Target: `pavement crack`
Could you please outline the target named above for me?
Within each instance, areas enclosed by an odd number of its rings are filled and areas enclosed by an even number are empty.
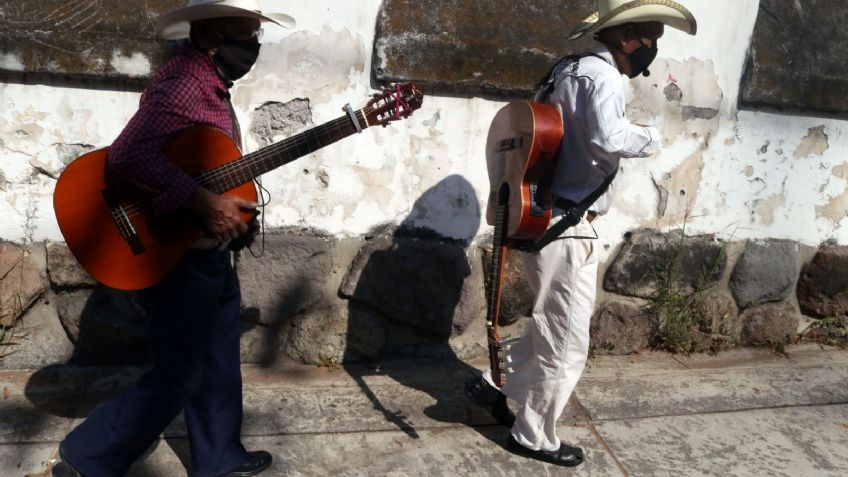
[[[607,442],[597,429],[595,426],[590,413],[588,409],[580,403],[579,398],[576,393],[573,393],[570,400],[570,404],[575,410],[578,415],[584,422],[586,426],[605,450],[625,477],[630,476],[623,464],[613,451]]]

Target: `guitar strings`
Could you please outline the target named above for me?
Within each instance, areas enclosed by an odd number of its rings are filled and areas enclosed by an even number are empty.
[[[246,168],[249,172],[254,166],[265,166],[265,159],[279,156],[282,151],[288,154],[287,160],[279,165],[284,165],[306,154],[292,158],[290,151],[296,146],[298,147],[315,139],[326,130],[331,133],[333,128],[338,132],[350,134],[340,128],[340,124],[346,123],[349,118],[344,116],[315,129],[250,154],[241,157],[201,175],[196,178],[201,186],[215,183],[219,179],[228,179],[226,191],[250,181],[250,177],[232,180],[236,173],[243,174]],[[356,113],[356,120],[365,120],[367,125],[367,116],[378,109],[379,105],[377,101],[372,105],[367,105],[360,111]],[[135,202],[123,207],[129,217],[133,217],[143,212],[143,205]],[[322,146],[318,142],[319,150]],[[383,104],[380,108],[386,107]]]
[[[316,140],[322,135],[329,132],[346,133],[341,126],[349,121],[350,117],[344,116],[316,128],[257,151],[243,156],[200,175],[194,179],[202,186],[208,186],[225,179],[229,181],[227,185],[235,182],[236,173],[241,174],[244,170],[254,166],[264,166],[267,159],[279,157],[285,152],[288,157],[281,165],[303,156],[292,157],[291,153],[292,149],[299,148],[303,145]],[[143,205],[139,203],[132,203],[124,207],[125,213],[131,218],[145,211]],[[249,178],[236,183],[232,187],[236,187],[247,182]]]
[[[249,173],[253,166],[261,167],[272,166],[267,172],[274,168],[284,165],[307,154],[292,157],[291,152],[295,147],[299,148],[310,141],[315,141],[318,146],[317,150],[323,147],[317,140],[319,136],[334,132],[345,134],[334,142],[349,135],[353,132],[343,130],[341,126],[348,123],[350,117],[342,116],[319,127],[241,157],[204,173],[195,178],[201,186],[218,184],[226,178],[225,191],[248,182],[251,178],[242,176],[246,169]],[[132,203],[124,207],[124,212],[130,219],[144,212],[144,206],[139,203]],[[360,120],[360,113],[367,126],[367,116],[377,110],[379,105],[377,101],[372,105],[368,105],[356,114],[356,119]],[[266,164],[266,159],[282,157],[282,153],[287,153],[287,158],[280,165]]]
[[[257,165],[262,166],[267,159],[280,156],[281,152],[288,153],[288,163],[293,160],[290,151],[296,147],[298,148],[316,139],[326,131],[330,132],[334,129],[338,132],[343,132],[339,125],[350,118],[342,117],[311,130],[268,147],[241,157],[198,176],[194,179],[202,186],[209,186],[225,179],[231,181],[227,185],[233,182],[234,172]],[[138,202],[125,206],[125,212],[132,217],[144,211],[144,206]],[[244,184],[248,180],[243,180],[229,188]]]

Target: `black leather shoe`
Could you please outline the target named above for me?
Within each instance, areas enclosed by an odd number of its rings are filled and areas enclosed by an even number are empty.
[[[271,465],[272,459],[271,454],[265,451],[248,452],[248,460],[239,467],[224,475],[221,477],[250,477],[256,475],[265,470]]]
[[[465,383],[465,390],[468,396],[474,400],[476,404],[486,408],[495,420],[502,425],[511,428],[515,420],[515,416],[508,406],[506,396],[497,389],[492,386],[481,376],[473,378]]]
[[[63,445],[60,442],[59,449],[59,456],[66,470],[64,474],[70,477],[85,477],[67,458],[64,451]]]
[[[506,446],[509,451],[522,456],[566,467],[574,467],[580,465],[584,460],[584,453],[581,448],[572,446],[562,443],[559,449],[555,451],[533,450],[526,447],[517,442],[510,433]]]

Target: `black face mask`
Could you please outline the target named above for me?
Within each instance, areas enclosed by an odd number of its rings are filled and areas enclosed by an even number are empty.
[[[228,38],[224,38],[213,57],[227,80],[231,81],[235,81],[246,75],[251,69],[257,60],[261,45],[256,39],[252,40],[235,40]]]
[[[658,53],[658,49],[656,45],[652,47],[643,46],[627,55],[631,64],[631,71],[630,78],[634,78],[640,74],[646,77],[650,76],[650,72],[647,68],[652,64]]]

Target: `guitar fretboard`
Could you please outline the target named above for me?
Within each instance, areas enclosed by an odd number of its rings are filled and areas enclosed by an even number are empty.
[[[347,115],[334,120],[259,150],[220,166],[209,170],[200,175],[196,179],[201,185],[216,193],[222,193],[235,188],[273,170],[358,132],[352,121],[351,117]],[[355,116],[362,130],[369,126],[362,111],[356,111]]]

